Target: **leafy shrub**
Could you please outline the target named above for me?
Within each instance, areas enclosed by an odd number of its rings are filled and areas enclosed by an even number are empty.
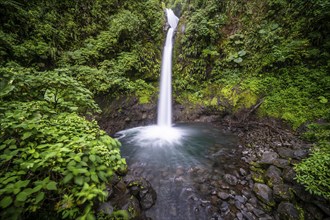
[[[125,160],[120,157],[119,142],[109,137],[105,132],[100,130],[96,122],[89,122],[75,113],[65,113],[55,114],[50,105],[46,101],[18,102],[11,102],[1,103],[0,110],[0,121],[1,125],[0,136],[0,162],[0,195],[1,219],[16,219],[40,211],[63,218],[70,218],[93,219],[93,205],[98,201],[103,201],[107,198],[106,185],[114,171],[123,172],[126,168]]]
[[[310,157],[304,160],[300,163],[295,166],[295,170],[297,173],[296,178],[298,182],[302,183],[306,187],[307,191],[313,194],[325,197],[325,198],[330,199],[330,146],[329,142],[325,141],[319,143],[314,149]]]
[[[100,110],[93,99],[93,94],[79,82],[62,71],[58,70],[42,72],[38,72],[33,69],[21,68],[0,68],[0,73],[5,81],[11,81],[11,88],[10,93],[8,93],[2,98],[5,100],[19,100],[23,101],[38,100],[43,100],[51,104],[54,111],[64,111],[86,113],[99,112]]]

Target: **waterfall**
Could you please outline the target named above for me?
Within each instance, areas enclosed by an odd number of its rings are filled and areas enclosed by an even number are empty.
[[[171,127],[172,121],[172,78],[172,54],[173,42],[174,30],[176,29],[179,19],[175,15],[171,9],[166,9],[167,19],[170,26],[168,30],[165,45],[163,50],[162,65],[161,71],[160,90],[160,95],[158,105],[158,112],[157,125],[164,127]]]
[[[156,148],[181,146],[181,141],[182,137],[186,135],[187,132],[182,129],[178,129],[176,126],[172,127],[172,89],[171,85],[172,65],[172,52],[174,31],[177,26],[179,19],[175,15],[171,9],[166,9],[167,18],[168,24],[171,26],[168,30],[164,48],[163,51],[162,64],[160,86],[160,95],[158,103],[158,112],[157,125],[153,125],[144,127],[140,127],[128,129],[117,133],[119,135],[119,139],[123,138],[128,137],[132,143],[138,143],[142,147],[158,147]]]

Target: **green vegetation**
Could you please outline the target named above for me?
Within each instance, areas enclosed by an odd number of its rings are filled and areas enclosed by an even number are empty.
[[[297,178],[312,193],[329,198],[329,170],[330,146],[329,142],[330,98],[330,26],[330,1],[271,0],[230,1],[174,0],[162,2],[157,0],[120,1],[116,0],[59,1],[49,0],[36,1],[4,0],[0,2],[0,150],[0,197],[1,217],[5,219],[22,217],[55,216],[59,218],[70,218],[93,219],[95,204],[107,197],[105,186],[109,181],[113,172],[123,172],[126,168],[125,161],[120,157],[119,143],[107,136],[92,119],[101,110],[93,100],[95,95],[105,95],[111,99],[121,95],[136,96],[141,104],[153,101],[156,93],[160,69],[161,47],[163,43],[165,18],[162,10],[165,4],[172,6],[181,16],[176,39],[173,73],[173,89],[176,102],[200,105],[223,111],[234,113],[260,105],[256,111],[260,117],[272,117],[283,119],[296,130],[308,127],[305,137],[316,144],[311,157],[296,166]],[[125,216],[119,212],[118,216]]]
[[[304,185],[312,193],[329,198],[330,147],[328,135],[329,131],[330,109],[330,39],[329,35],[330,1],[311,0],[313,1],[260,0],[244,1],[218,1],[212,0],[206,1],[194,0],[190,1],[172,0],[168,3],[178,10],[182,8],[181,22],[178,29],[175,51],[175,63],[173,76],[174,94],[181,94],[175,98],[178,102],[203,105],[233,113],[237,113],[241,110],[258,106],[257,113],[260,117],[272,117],[283,119],[296,130],[304,127],[312,122],[321,121],[321,125],[310,125],[306,135],[315,143],[315,148],[310,158],[296,166],[297,180]]]
[[[1,68],[3,79],[0,92],[1,101],[0,108],[0,122],[1,126],[0,135],[0,170],[0,205],[2,209],[1,218],[6,219],[15,219],[36,213],[46,216],[57,216],[61,218],[71,218],[92,219],[94,215],[93,205],[98,201],[103,201],[107,196],[106,185],[110,180],[113,172],[123,172],[126,168],[126,161],[121,158],[119,148],[120,144],[99,128],[95,121],[90,122],[78,114],[92,113],[99,110],[92,98],[92,93],[79,82],[59,71],[37,72],[31,69],[21,68]]]
[[[97,205],[109,197],[106,188],[114,172],[122,175],[127,169],[125,160],[121,158],[118,141],[114,140],[101,130],[92,116],[101,112],[94,100],[94,95],[103,93],[112,99],[121,94],[129,94],[139,96],[141,104],[148,102],[155,89],[152,83],[157,81],[160,64],[160,49],[162,41],[162,28],[164,21],[161,3],[155,0],[143,1],[121,1],[114,0],[98,1],[55,1],[51,0],[35,1],[7,0],[0,2],[1,23],[0,36],[0,177],[0,219],[95,219]],[[123,211],[114,211],[112,216],[106,218],[120,218],[127,219],[127,213]]]

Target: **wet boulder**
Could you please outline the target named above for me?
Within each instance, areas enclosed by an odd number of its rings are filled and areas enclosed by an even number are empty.
[[[282,171],[278,168],[272,165],[267,169],[267,170],[265,174],[265,178],[267,182],[268,186],[272,187],[274,184],[278,184],[282,183],[281,172]]]
[[[154,205],[157,197],[155,191],[152,187],[150,183],[150,182],[143,178],[135,178],[131,176],[128,176],[124,181],[126,182],[129,189],[132,195],[133,195],[138,199],[143,210],[147,210],[148,209]]]
[[[283,148],[278,148],[277,151],[281,158],[288,159],[292,158],[294,154],[294,150],[290,149],[291,148],[281,147]]]
[[[253,190],[255,193],[258,199],[262,202],[268,206],[272,206],[274,205],[274,201],[271,188],[269,188],[266,184],[256,183],[254,186]]]
[[[283,171],[283,175],[282,175],[284,180],[287,182],[292,183],[294,182],[294,179],[296,175],[294,169],[292,167],[286,166],[288,167],[285,167]]]
[[[290,190],[290,189],[289,185],[285,184],[278,184],[273,186],[273,193],[275,200],[281,201],[282,200],[287,201],[293,198],[293,194]]]
[[[279,217],[279,219],[284,220],[294,220],[299,219],[299,213],[293,204],[288,202],[281,202],[278,207],[277,210]]]
[[[275,152],[267,152],[263,153],[263,154],[259,162],[261,164],[273,164],[275,160],[279,158],[279,155]]]

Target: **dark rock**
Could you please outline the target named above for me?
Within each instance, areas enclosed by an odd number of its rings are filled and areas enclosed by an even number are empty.
[[[116,194],[120,194],[125,193],[125,192],[127,189],[126,185],[122,180],[120,181],[115,185],[114,190]]]
[[[200,185],[196,188],[203,194],[207,194],[209,190],[209,189],[208,185],[207,185],[203,183],[199,184]]]
[[[290,164],[288,160],[284,159],[275,159],[273,163],[276,167],[283,168],[287,167],[288,165],[289,167],[289,163]]]
[[[240,212],[239,211],[236,215],[237,219],[239,220],[243,220],[243,214]]]
[[[243,177],[247,175],[247,172],[242,168],[240,168],[239,171],[240,173]]]
[[[319,201],[314,201],[314,204],[318,207],[329,217],[330,215],[330,207],[329,202],[328,200],[327,204]]]
[[[254,186],[253,190],[258,198],[260,200],[265,204],[268,206],[273,206],[274,204],[274,200],[272,195],[272,191],[268,186],[264,184],[256,183]]]
[[[307,157],[309,153],[309,151],[304,149],[302,149],[294,151],[293,157],[294,159],[298,159],[299,160]]]
[[[251,193],[250,189],[244,189],[241,191],[244,196],[248,199],[251,198]]]
[[[278,207],[277,210],[279,217],[282,220],[295,220],[299,219],[299,213],[293,204],[288,202],[281,202]]]
[[[258,219],[259,220],[274,220],[274,218],[268,215],[264,215],[264,216]]]
[[[138,217],[142,215],[140,207],[139,202],[135,197],[131,197],[125,205],[124,205],[119,209],[123,210],[127,210],[129,214],[130,219],[133,219]]]
[[[132,195],[136,196],[139,200],[141,206],[143,210],[147,210],[148,209],[154,205],[157,197],[155,190],[151,186],[150,182],[143,178],[137,178],[133,176],[129,176],[127,175],[124,179],[124,181],[127,185]]]
[[[223,220],[223,219],[219,213],[214,213],[210,219],[211,220]]]
[[[299,185],[293,185],[293,191],[296,196],[301,200],[304,202],[310,203],[309,202],[313,201],[313,196],[305,190],[303,186]]]
[[[110,183],[114,185],[118,183],[120,180],[120,179],[116,173],[114,173],[111,178]]]
[[[261,217],[266,213],[264,211],[256,208],[253,208],[252,211],[257,217]]]
[[[146,210],[152,207],[155,203],[157,196],[156,197],[156,192],[151,188],[152,189],[148,189],[148,192],[144,194],[145,195],[141,198],[140,199],[140,203],[143,210]]]
[[[229,204],[226,202],[222,202],[220,206],[220,211],[224,213],[227,213],[225,212],[229,211]]]
[[[235,203],[234,203],[237,209],[240,210],[243,208],[243,204],[240,202],[236,200]]]
[[[305,215],[305,219],[313,219],[320,220],[324,219],[324,215],[322,211],[319,208],[312,204],[306,204],[304,205]]]
[[[222,192],[220,192],[216,195],[218,195],[218,197],[222,199],[223,200],[224,200],[228,199],[230,195],[228,193]]]
[[[267,152],[263,153],[263,154],[260,161],[258,162],[261,164],[273,164],[274,160],[275,160],[280,156],[275,152]]]
[[[236,177],[230,174],[225,174],[224,179],[228,184],[233,186],[237,185],[237,183],[238,181]]]
[[[240,182],[241,185],[246,185],[247,183],[247,181],[243,180],[241,181]]]
[[[284,147],[280,147],[282,148],[278,148],[277,151],[281,158],[288,159],[292,158],[294,153],[294,151],[292,149]]]
[[[245,204],[245,205],[248,211],[252,211],[254,208],[254,206],[252,204],[248,203]]]
[[[257,201],[258,201],[256,197],[254,196],[252,196],[248,201],[249,203],[255,207],[257,206]]]
[[[292,167],[286,167],[283,171],[283,175],[282,175],[284,180],[287,182],[292,183],[294,182],[294,179],[296,175],[295,172]]]
[[[244,217],[244,219],[249,220],[255,220],[258,218],[255,218],[255,217],[252,213],[248,212],[242,211],[242,213]]]
[[[265,174],[265,177],[267,182],[270,187],[271,187],[275,184],[278,184],[282,183],[281,172],[282,171],[278,168],[272,165],[267,169],[267,170]]]
[[[211,196],[211,200],[210,201],[212,205],[216,206],[218,204],[219,200],[217,196]],[[203,202],[202,203],[203,205]]]
[[[239,201],[240,203],[245,204],[247,200],[248,199],[242,196],[236,195],[235,198],[235,200]]]
[[[279,200],[278,201],[282,200],[286,200],[286,201],[290,200],[293,196],[292,192],[290,192],[290,188],[289,185],[285,184],[277,184],[279,185],[274,185],[273,189],[273,193],[275,200]]]

